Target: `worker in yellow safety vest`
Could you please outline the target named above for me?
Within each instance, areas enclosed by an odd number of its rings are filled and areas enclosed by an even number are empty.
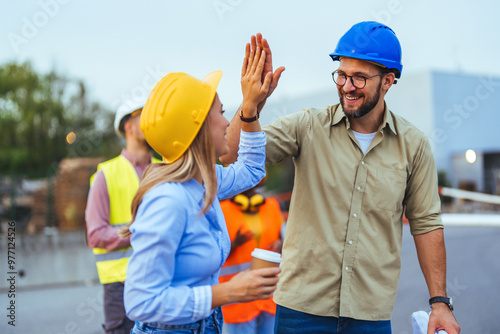
[[[260,248],[280,252],[282,244],[281,237],[281,229],[283,222],[282,214],[277,200],[273,198],[266,198],[256,191],[258,186],[220,203],[224,214],[231,242],[231,253],[221,269],[219,281],[222,283],[228,281],[238,273],[249,268],[252,257],[251,253],[256,248]],[[222,305],[222,310],[224,319],[223,334],[249,333],[256,334],[273,333],[274,321],[274,316],[276,312],[276,305],[272,298],[237,304]]]
[[[115,116],[115,130],[119,136],[125,138],[126,146],[119,156],[98,165],[96,174],[92,175],[86,210],[87,244],[93,250],[95,257],[99,279],[104,288],[104,314],[105,322],[103,326],[106,333],[116,334],[129,333],[134,324],[126,315],[123,304],[123,291],[126,274],[127,263],[132,251],[129,238],[119,238],[118,230],[131,220],[131,206],[132,200],[139,186],[139,181],[144,171],[151,162],[160,162],[153,158],[152,151],[140,129],[139,123],[141,111],[144,104],[136,101],[128,101],[119,107]]]

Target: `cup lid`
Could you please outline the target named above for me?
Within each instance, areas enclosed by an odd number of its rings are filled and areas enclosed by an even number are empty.
[[[270,262],[279,263],[281,262],[281,254],[276,252],[271,251],[258,248],[255,248],[251,254],[252,256],[253,257],[268,261]]]

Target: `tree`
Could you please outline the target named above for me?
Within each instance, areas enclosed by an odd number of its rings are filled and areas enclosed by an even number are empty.
[[[0,174],[13,173],[22,173],[33,177],[46,176],[49,169],[55,170],[54,166],[65,157],[86,156],[110,156],[116,153],[119,143],[113,131],[113,114],[95,102],[88,101],[85,85],[82,81],[69,79],[61,76],[53,71],[44,75],[37,74],[29,63],[19,64],[9,63],[0,67]]]
[[[441,187],[451,187],[451,184],[449,180],[448,179],[447,174],[445,170],[439,170],[438,173],[438,186]],[[453,202],[452,198],[450,197],[440,195],[441,201],[444,204],[449,204]]]

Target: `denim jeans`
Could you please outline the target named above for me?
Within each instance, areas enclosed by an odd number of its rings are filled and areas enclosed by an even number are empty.
[[[274,330],[276,334],[297,334],[301,333],[328,334],[392,334],[390,320],[380,321],[370,321],[358,320],[350,318],[340,317],[341,318],[318,316],[297,311],[278,305],[275,320],[275,328]]]
[[[214,310],[212,315],[206,318],[193,323],[181,325],[171,325],[159,323],[149,323],[135,322],[135,325],[130,334],[171,334],[175,333],[180,334],[222,334],[221,330],[223,322],[221,307]]]
[[[247,322],[237,323],[229,323],[225,322],[224,324],[222,333],[225,334],[272,334],[274,331],[274,315],[267,312],[261,312],[257,317]]]

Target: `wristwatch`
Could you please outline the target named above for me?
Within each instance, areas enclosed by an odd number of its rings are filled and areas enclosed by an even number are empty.
[[[257,110],[257,114],[253,117],[249,118],[244,117],[243,115],[243,111],[244,110],[240,109],[240,120],[244,122],[249,123],[253,122],[259,119],[259,113]]]
[[[454,309],[451,296],[450,298],[441,296],[437,296],[429,299],[429,304],[431,307],[432,309],[432,304],[437,303],[439,302],[444,303],[449,307],[452,312]]]

